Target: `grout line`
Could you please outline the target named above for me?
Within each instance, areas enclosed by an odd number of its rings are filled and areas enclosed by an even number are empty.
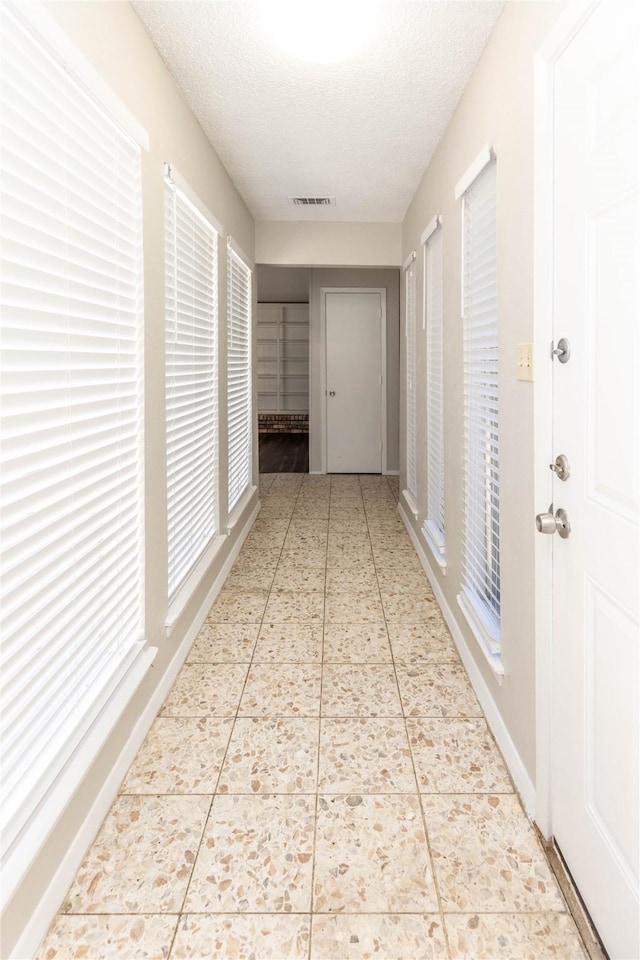
[[[452,956],[445,920],[441,896],[437,879],[433,854],[429,837],[420,790],[420,784],[417,773],[407,723],[407,718],[399,682],[394,651],[389,637],[393,667],[404,724],[405,734],[415,780],[427,850],[431,869],[433,886],[435,891],[443,937],[448,956]],[[384,607],[378,574],[378,565],[375,561],[375,554],[374,561],[377,582],[388,636],[388,622],[384,613]]]

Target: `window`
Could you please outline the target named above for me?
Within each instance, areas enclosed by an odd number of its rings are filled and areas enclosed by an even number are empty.
[[[443,380],[443,310],[442,287],[442,231],[440,220],[436,216],[423,235],[424,291],[424,303],[427,349],[427,509],[423,532],[439,564],[445,566],[444,467]]]
[[[464,583],[460,602],[490,660],[499,670],[500,633],[499,472],[498,326],[497,309],[496,188],[496,165],[489,150],[477,161],[474,179],[463,188],[463,257],[462,302],[464,342]]]
[[[218,230],[211,217],[181,182],[177,173],[169,168],[165,180],[165,280],[166,350],[167,501],[168,543],[168,591],[171,598],[218,532],[217,366],[218,313],[217,306]]]
[[[405,326],[406,348],[406,476],[407,488],[405,494],[412,511],[417,514],[417,465],[416,440],[417,424],[416,363],[416,278],[415,253],[412,253],[405,265]]]
[[[0,364],[2,399],[1,475],[2,743],[3,846],[6,851],[27,826],[43,834],[54,815],[47,804],[58,802],[69,760],[89,763],[77,748],[125,676],[131,678],[143,646],[142,364],[142,231],[140,146],[13,7],[3,4],[0,15],[2,41],[1,138],[2,351]],[[56,782],[54,801],[48,794]]]
[[[228,281],[227,372],[228,406],[228,512],[232,511],[251,484],[252,476],[252,384],[251,361],[252,285],[252,270],[231,240],[228,245],[227,272]]]

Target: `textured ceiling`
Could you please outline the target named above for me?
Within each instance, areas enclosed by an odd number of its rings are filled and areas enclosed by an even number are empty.
[[[261,0],[133,0],[132,4],[256,220],[401,221],[503,6],[503,2],[456,0],[382,0],[377,5],[377,25],[363,48],[348,60],[331,65],[306,63],[281,52],[269,38],[260,13]],[[289,196],[336,196],[336,205],[324,208],[293,207],[286,201]]]

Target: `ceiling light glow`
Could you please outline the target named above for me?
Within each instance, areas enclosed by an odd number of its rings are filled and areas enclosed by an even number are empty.
[[[264,0],[263,13],[266,29],[274,41],[286,52],[299,59],[319,63],[334,63],[352,56],[361,48],[371,31],[374,4],[365,0]]]

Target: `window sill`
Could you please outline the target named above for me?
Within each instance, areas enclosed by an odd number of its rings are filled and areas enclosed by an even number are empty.
[[[504,668],[501,660],[499,631],[489,625],[478,609],[477,605],[467,590],[463,590],[457,597],[459,605],[478,643],[479,647],[492,670],[499,685],[502,685],[504,678]]]
[[[249,485],[240,498],[229,515],[227,525],[228,532],[234,528],[241,518],[245,510],[256,492],[258,488],[252,485]]]
[[[206,573],[206,572],[227,539],[226,535],[217,534],[210,542],[198,559],[188,575],[170,601],[165,622],[165,632],[168,637],[181,616]]]
[[[403,497],[413,516],[417,519],[419,510],[417,503],[414,497],[408,489],[403,489]]]
[[[447,567],[446,554],[444,544],[440,542],[433,534],[428,521],[425,521],[422,530],[423,537],[432,555],[443,575],[446,575]]]

